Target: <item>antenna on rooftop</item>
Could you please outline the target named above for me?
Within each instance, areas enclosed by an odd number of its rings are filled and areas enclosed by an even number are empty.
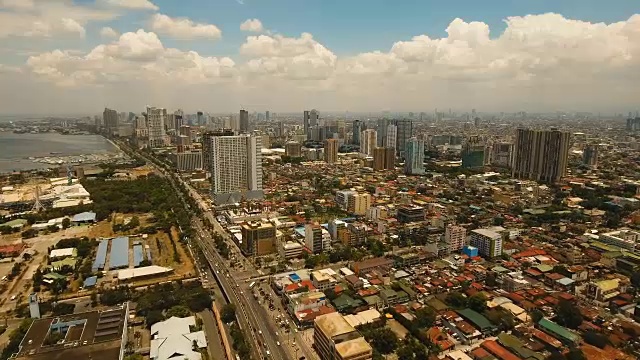
[[[34,205],[32,209],[32,211],[37,212],[39,212],[44,209],[44,207],[40,201],[40,192],[41,190],[39,185],[38,184],[35,188],[35,200]]]

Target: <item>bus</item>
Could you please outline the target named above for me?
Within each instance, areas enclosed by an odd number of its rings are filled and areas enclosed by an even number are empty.
[[[251,289],[255,286],[256,282],[257,281],[253,281],[251,284],[250,282],[249,289]]]

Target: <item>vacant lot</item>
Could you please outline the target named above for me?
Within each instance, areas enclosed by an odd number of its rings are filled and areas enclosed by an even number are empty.
[[[187,277],[194,276],[195,274],[194,268],[191,259],[183,247],[179,242],[178,232],[172,227],[173,238],[176,243],[176,248],[180,259],[179,263],[174,260],[174,251],[173,246],[167,234],[163,232],[159,232],[155,234],[150,235],[146,242],[150,246],[152,257],[152,264],[167,267],[174,269],[176,275],[187,275]]]

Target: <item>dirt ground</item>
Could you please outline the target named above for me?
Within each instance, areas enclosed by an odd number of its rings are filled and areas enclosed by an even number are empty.
[[[146,243],[150,246],[152,258],[152,264],[167,267],[174,269],[174,273],[181,276],[190,274],[192,276],[195,274],[194,267],[191,259],[183,247],[178,241],[179,238],[178,233],[174,227],[172,231],[174,238],[177,243],[176,248],[180,257],[180,262],[178,263],[174,262],[173,255],[173,248],[170,240],[167,234],[163,232],[159,232],[156,234],[150,235],[146,241]],[[158,248],[158,243],[160,244],[160,248]]]

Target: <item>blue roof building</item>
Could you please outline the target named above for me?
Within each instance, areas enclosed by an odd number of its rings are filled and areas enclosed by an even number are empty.
[[[78,214],[74,215],[71,221],[74,223],[82,223],[95,222],[96,220],[96,213],[94,212],[83,212]]]

